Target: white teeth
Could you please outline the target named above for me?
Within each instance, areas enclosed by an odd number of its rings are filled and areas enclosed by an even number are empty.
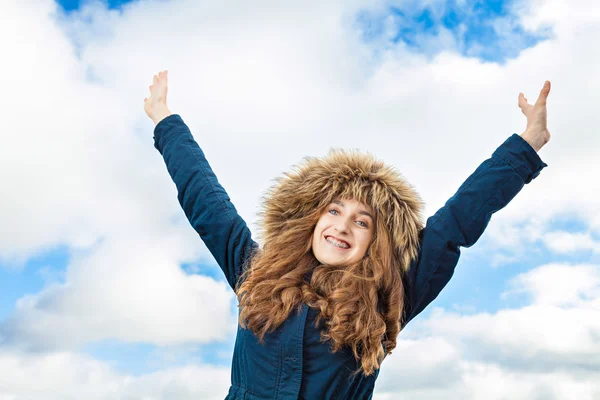
[[[334,246],[346,249],[350,247],[349,245],[343,242],[338,241],[330,237],[327,237],[326,240]]]

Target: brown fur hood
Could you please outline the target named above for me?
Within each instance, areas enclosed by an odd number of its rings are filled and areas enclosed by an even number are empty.
[[[405,273],[412,260],[418,256],[419,233],[423,226],[421,214],[423,207],[422,199],[409,183],[393,168],[376,159],[370,154],[361,153],[357,151],[331,150],[327,156],[321,158],[307,157],[290,171],[277,178],[274,186],[269,189],[263,199],[259,222],[259,230],[265,247],[289,229],[304,231],[304,237],[310,238],[318,219],[325,209],[335,198],[346,199],[351,198],[369,205],[374,210],[378,224],[382,222],[389,232]],[[308,242],[300,244],[304,246],[309,246]]]

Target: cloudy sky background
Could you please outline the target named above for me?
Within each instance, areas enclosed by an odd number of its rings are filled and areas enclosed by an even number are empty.
[[[0,230],[0,400],[107,399],[223,399],[227,391],[236,324],[236,302],[219,269],[178,206],[175,187],[152,140],[154,125],[142,110],[154,73],[169,69],[169,108],[187,123],[240,212],[254,231],[260,198],[275,178],[306,155],[321,156],[331,147],[360,148],[395,166],[423,194],[428,217],[441,207],[470,173],[513,133],[522,133],[527,122],[517,105],[519,91],[534,103],[546,78],[553,83],[548,103],[548,125],[553,137],[539,154],[549,166],[493,219],[477,245],[464,251],[453,279],[435,302],[401,333],[396,351],[383,363],[374,399],[600,399],[600,201],[599,156],[600,96],[600,4],[593,0],[445,1],[339,0],[292,2],[265,0],[251,2],[180,0],[102,1],[4,0],[0,17],[2,140]]]

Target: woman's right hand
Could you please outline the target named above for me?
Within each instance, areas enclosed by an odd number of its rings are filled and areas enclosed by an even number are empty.
[[[144,110],[148,116],[153,120],[156,125],[163,119],[172,114],[167,107],[168,77],[168,71],[160,71],[158,75],[154,75],[153,82],[149,87],[151,94],[149,98],[144,98]]]

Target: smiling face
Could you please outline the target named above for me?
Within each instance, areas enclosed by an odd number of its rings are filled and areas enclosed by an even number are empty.
[[[375,223],[374,214],[370,207],[357,201],[348,199],[335,199],[326,209],[317,222],[312,239],[312,252],[320,263],[331,265],[348,265],[361,260],[364,256],[373,238],[375,230]]]

